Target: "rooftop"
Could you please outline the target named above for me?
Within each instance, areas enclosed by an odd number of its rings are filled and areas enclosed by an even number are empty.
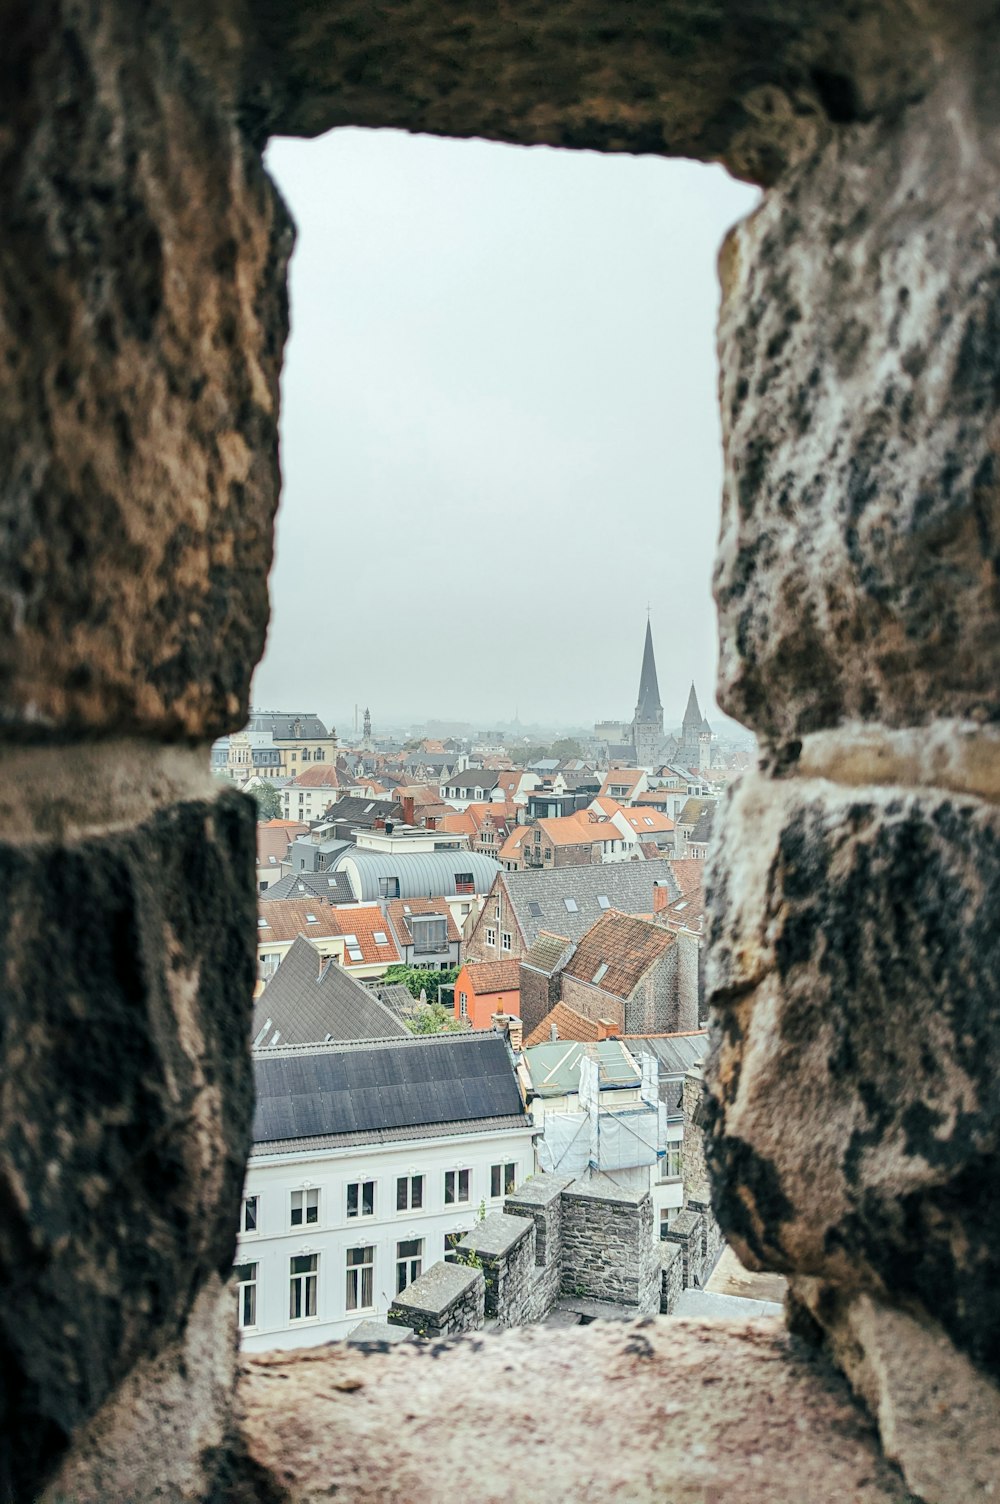
[[[649,920],[611,910],[599,918],[579,941],[575,951],[564,967],[564,974],[599,987],[602,991],[623,998],[629,997],[649,969],[660,960],[677,942],[672,931]]]
[[[324,960],[307,939],[300,935],[294,942],[255,1004],[251,1037],[257,1049],[280,1043],[285,1045],[368,1039],[403,1037],[408,1033],[397,1015],[332,960]]]
[[[599,1064],[601,1090],[637,1087],[640,1083],[641,1075],[632,1056],[619,1040],[610,1039],[597,1042],[573,1042],[541,1043],[525,1048],[524,1056],[529,1072],[534,1093],[542,1098],[573,1094],[579,1090],[580,1063],[585,1054],[591,1054]]]

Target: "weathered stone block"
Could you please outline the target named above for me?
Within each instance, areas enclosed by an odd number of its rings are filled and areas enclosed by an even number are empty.
[[[225,70],[234,38],[224,18],[204,6],[199,24],[182,30],[175,6],[152,5],[137,27],[134,6],[113,0],[86,16],[73,4],[5,7],[6,126],[0,133],[5,253],[0,271],[0,445],[4,477],[0,509],[0,724],[15,732],[141,730],[205,739],[243,723],[251,673],[264,645],[273,518],[278,494],[277,422],[279,369],[287,322],[284,274],[292,237],[288,218],[254,151],[241,138],[218,78],[209,83],[198,63]]]
[[[1000,172],[1000,107],[989,46],[955,56],[928,98],[908,111],[904,130],[896,120],[846,129],[796,172],[728,239],[721,262],[724,297],[719,336],[726,474],[716,590],[720,622],[720,704],[766,737],[783,741],[851,719],[917,726],[937,715],[1000,720],[1000,583],[1000,474],[996,451],[997,393],[1000,376],[1000,274],[996,253],[997,224],[982,208],[993,201]]]
[[[437,1338],[457,1335],[469,1331],[480,1330],[484,1322],[486,1286],[482,1269],[453,1262],[438,1262],[426,1270],[401,1293],[395,1297],[388,1313],[388,1323],[408,1328],[422,1336]]]
[[[0,1355],[5,1378],[0,1399],[0,1493],[28,1498],[78,1429],[136,1363],[181,1338],[198,1292],[214,1274],[229,1279],[253,1102],[248,1035],[255,966],[253,809],[241,795],[226,795],[169,806],[142,824],[103,837],[0,848],[8,893],[0,915],[0,970],[4,983],[0,1035]]]
[[[717,1035],[709,1072],[715,1120],[707,1142],[719,1219],[742,1260],[760,1266],[819,1276],[845,1288],[863,1287],[924,1308],[978,1364],[1000,1373],[1000,1022],[1000,807],[930,789],[842,788],[820,780],[776,781],[750,774],[731,796],[714,860],[709,992],[717,1012]]]

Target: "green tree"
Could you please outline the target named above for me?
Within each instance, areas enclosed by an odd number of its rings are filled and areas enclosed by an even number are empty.
[[[547,757],[550,755],[549,749],[543,745],[539,744],[519,750],[512,755],[512,760],[518,765],[527,766],[534,762]]]
[[[436,1003],[438,988],[453,985],[457,979],[459,967],[452,967],[437,971],[401,965],[395,965],[388,968],[382,980],[385,984],[400,983],[407,987],[413,997],[419,999],[421,991],[425,991],[427,998]]]
[[[579,758],[583,757],[583,749],[579,741],[571,737],[564,737],[556,740],[552,745],[549,755],[560,760]]]
[[[406,1021],[411,1031],[416,1034],[432,1034],[442,1032],[464,1031],[467,1027],[462,1021],[455,1018],[451,1010],[444,1003],[429,1002],[424,1004],[418,1004]]]
[[[261,780],[253,785],[249,792],[257,804],[258,820],[282,819],[283,811],[281,794],[274,784],[266,780]]]

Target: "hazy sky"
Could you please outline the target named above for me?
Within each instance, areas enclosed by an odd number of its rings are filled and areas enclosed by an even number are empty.
[[[667,723],[679,721],[692,675],[704,700],[711,700],[716,654],[710,579],[718,519],[721,461],[715,389],[716,252],[725,229],[754,205],[754,193],[716,167],[350,129],[313,142],[277,140],[267,161],[299,228],[291,270],[291,333],[283,384],[282,457],[284,477],[267,651],[254,682],[257,705],[312,709],[348,730],[355,702],[371,705],[374,724],[433,716],[568,723],[633,714],[648,602]]]

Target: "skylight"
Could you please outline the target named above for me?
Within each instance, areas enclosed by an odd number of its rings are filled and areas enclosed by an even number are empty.
[[[263,928],[270,927],[268,921],[262,917],[258,919],[258,927]]]
[[[359,962],[363,960],[363,955],[361,950],[356,946],[348,946],[348,954],[351,961],[355,962]]]
[[[529,913],[534,917],[542,917],[542,906],[536,901],[529,901],[528,905]]]
[[[597,901],[599,906],[602,910],[610,908],[610,898],[606,895],[598,895]]]
[[[388,944],[388,939],[387,934],[383,931],[375,931],[373,936],[376,945],[383,946]]]
[[[307,912],[306,917],[307,923],[314,924],[319,922],[316,915]]]
[[[570,912],[578,912],[578,905],[575,898],[568,897],[564,899],[565,908]]]
[[[349,934],[344,934],[342,938],[343,938],[348,948],[358,946],[357,934],[351,933]]]
[[[608,967],[607,963],[602,962],[596,970],[592,979],[595,984],[599,983],[607,973]]]

